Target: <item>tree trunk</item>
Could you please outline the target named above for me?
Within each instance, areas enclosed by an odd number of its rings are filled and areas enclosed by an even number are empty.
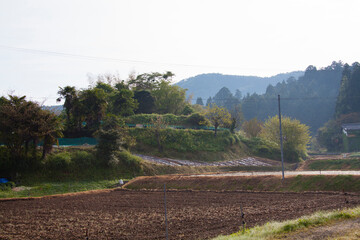
[[[159,152],[163,152],[163,149],[160,138],[160,133],[161,132],[157,131],[155,133],[157,139],[158,147]]]

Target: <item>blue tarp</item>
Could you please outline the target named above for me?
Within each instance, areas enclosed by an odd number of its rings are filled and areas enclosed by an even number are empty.
[[[5,178],[0,178],[0,183],[5,183],[10,182]]]

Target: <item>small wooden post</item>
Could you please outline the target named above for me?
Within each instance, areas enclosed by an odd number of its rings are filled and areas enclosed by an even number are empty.
[[[166,199],[166,184],[164,184],[164,199],[165,215],[165,219],[166,235],[166,240],[168,240],[168,227],[167,218],[167,214]]]
[[[242,205],[240,206],[241,208],[241,216],[242,230],[243,234],[245,231],[245,223],[244,216],[245,214],[243,212]]]

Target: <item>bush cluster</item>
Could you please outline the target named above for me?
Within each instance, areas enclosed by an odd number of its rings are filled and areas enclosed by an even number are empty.
[[[164,149],[169,149],[181,152],[188,152],[205,151],[214,152],[225,151],[227,147],[231,146],[239,141],[238,137],[232,134],[228,130],[222,131],[218,133],[217,137],[214,137],[213,131],[203,130],[196,130],[188,129],[184,130],[170,129],[162,129],[159,130],[161,141]],[[136,144],[141,146],[143,144],[154,147],[157,147],[158,143],[157,139],[154,133],[153,134],[154,129],[149,128],[145,129],[135,128],[134,129],[129,129],[129,134],[135,138],[138,144]]]
[[[14,182],[10,181],[5,183],[0,183],[0,191],[8,191],[15,187],[16,186]]]
[[[56,153],[51,154],[45,159],[44,164],[45,169],[57,172],[77,171],[81,171],[86,169],[107,168],[114,168],[123,170],[124,172],[128,172],[141,173],[143,168],[142,163],[142,159],[138,157],[133,155],[129,152],[125,150],[123,151],[113,151],[109,157],[106,162],[100,157],[89,151],[81,150],[77,150],[75,151],[64,151]]]
[[[241,141],[248,147],[252,154],[261,157],[277,160],[281,160],[281,153],[279,148],[273,143],[262,138],[257,137],[253,138],[246,138],[242,137]]]
[[[109,166],[115,168],[121,168],[126,169],[129,171],[137,173],[142,173],[143,171],[142,159],[139,157],[132,155],[130,152],[126,151],[115,151],[110,157],[110,159],[108,163]]]
[[[156,114],[139,114],[130,116],[125,118],[125,123],[130,124],[149,124],[154,121],[160,116],[163,118],[164,122],[165,122],[169,125],[179,125],[189,127],[197,127],[202,125],[206,125],[209,123],[206,119],[203,114],[197,113],[193,113],[189,115],[182,115],[166,114],[162,115]]]

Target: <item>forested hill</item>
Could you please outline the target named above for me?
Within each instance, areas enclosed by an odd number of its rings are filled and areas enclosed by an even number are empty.
[[[269,84],[276,84],[291,77],[297,78],[305,73],[302,71],[294,71],[294,72],[278,74],[278,75],[270,77],[242,76],[232,75],[225,75],[216,73],[204,74],[198,75],[181,81],[175,84],[187,90],[187,95],[193,94],[193,100],[199,98],[200,96],[205,102],[209,96],[214,96],[221,88],[226,87],[234,93],[237,89],[241,91],[244,96],[247,93],[255,93],[260,94],[265,93],[266,89]]]
[[[304,76],[299,77],[299,79],[291,78],[275,85],[269,85],[266,90],[266,93],[261,95],[255,94],[245,96],[242,100],[242,109],[245,119],[257,118],[259,120],[264,120],[270,116],[278,115],[278,106],[277,95],[281,94],[281,111],[283,115],[298,119],[303,123],[309,126],[313,134],[327,121],[334,117],[335,107],[339,91],[344,65],[340,62],[334,62],[329,66],[318,70],[313,66],[309,66],[306,70]]]

